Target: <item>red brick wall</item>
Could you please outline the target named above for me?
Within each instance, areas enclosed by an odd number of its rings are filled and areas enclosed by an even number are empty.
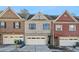
[[[69,16],[68,12],[64,12],[64,14],[60,17],[59,18],[57,21],[58,22],[74,22],[74,21],[70,15]]]
[[[54,29],[53,28],[52,26],[52,31],[54,30],[54,35],[55,36],[59,36],[57,37],[62,36],[79,36],[79,24],[77,22],[76,27],[76,31],[74,32],[70,32],[69,29],[69,23],[64,23],[60,25],[63,25],[63,28],[61,32],[57,32],[55,29],[55,25],[57,24],[54,24]],[[53,24],[52,25],[53,27]],[[52,32],[52,33],[53,33],[53,32]]]
[[[16,34],[14,33],[19,34],[24,33],[24,28],[25,30],[24,26],[25,27],[24,21],[20,21],[21,25],[21,28],[19,29],[14,29],[13,26],[13,21],[6,21],[6,28],[2,28],[0,29],[0,33],[9,33],[7,34],[11,33],[12,35],[12,33]]]

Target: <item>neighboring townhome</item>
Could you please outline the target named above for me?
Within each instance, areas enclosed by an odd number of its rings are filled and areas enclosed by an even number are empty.
[[[14,44],[14,41],[17,40],[24,40],[24,20],[18,15],[9,7],[7,9],[3,11],[0,15],[0,44]]]
[[[25,39],[26,45],[47,45],[49,41],[50,44],[49,40],[50,40],[51,27],[51,23],[50,18],[52,18],[45,15],[40,12],[39,12],[35,15],[30,15],[30,17],[25,23]]]
[[[67,11],[65,11],[61,16],[60,14],[54,22],[52,22],[52,33],[53,41],[53,45],[58,46],[72,46],[76,45],[76,42],[79,42],[79,23],[77,19],[75,17],[71,16],[69,12]]]

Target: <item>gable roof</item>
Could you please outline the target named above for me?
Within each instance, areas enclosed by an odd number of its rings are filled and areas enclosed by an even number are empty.
[[[48,20],[48,19],[45,15],[40,12],[38,12],[38,13],[34,15],[31,19],[32,20]]]
[[[49,15],[45,14],[44,16],[48,18],[50,20],[54,20],[58,17],[55,15]],[[30,14],[27,20],[31,19],[34,15],[35,14]]]
[[[63,22],[71,20],[75,22],[77,22],[77,21],[74,16],[71,16],[69,12],[66,10],[63,14],[59,15],[55,21],[56,22],[60,20],[62,20]],[[65,18],[61,19],[59,19],[63,16]],[[67,17],[66,18],[66,16],[67,16]],[[64,19],[65,20],[63,20],[63,19]],[[61,22],[62,21],[60,21],[60,22]]]
[[[4,10],[0,15],[0,19],[23,19],[9,7],[6,7],[8,8]]]
[[[53,15],[45,15],[49,20],[53,20],[57,18],[57,16]]]

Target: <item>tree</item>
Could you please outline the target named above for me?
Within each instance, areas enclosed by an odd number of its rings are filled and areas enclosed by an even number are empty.
[[[27,19],[29,17],[29,13],[28,10],[24,9],[22,11],[21,9],[19,13],[18,13],[22,18]]]

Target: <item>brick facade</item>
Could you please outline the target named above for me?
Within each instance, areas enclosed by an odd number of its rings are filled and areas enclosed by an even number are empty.
[[[58,46],[59,44],[59,39],[60,41],[59,37],[79,37],[79,22],[66,11],[61,15],[60,14],[58,18],[57,16],[57,19],[53,22],[52,23],[51,28],[53,40],[54,42],[53,41],[54,45]],[[76,31],[69,31],[69,25],[76,25]],[[62,25],[62,31],[56,31],[55,26],[58,25]]]
[[[25,21],[22,19],[21,18],[21,17],[17,15],[14,11],[9,8],[8,8],[2,12],[0,17],[0,21],[2,21],[6,23],[6,28],[0,28],[0,44],[3,44],[3,35],[6,34],[12,34],[10,35],[14,34],[12,35],[23,34],[24,36],[24,30],[25,24],[24,26]],[[20,22],[20,28],[16,29],[15,27],[14,29],[14,22]]]
[[[0,17],[0,21],[2,21],[6,23],[6,28],[0,28],[0,44],[2,44],[3,40],[3,34],[15,34],[13,35],[18,34],[22,34],[26,36],[27,39],[27,35],[31,36],[29,35],[36,35],[34,36],[38,35],[39,37],[39,33],[41,35],[49,36],[50,34],[52,39],[50,39],[50,44],[52,44],[58,46],[59,44],[59,39],[60,41],[59,37],[79,37],[79,23],[77,19],[74,18],[76,17],[71,16],[68,11],[66,11],[61,15],[59,15],[54,21],[52,18],[51,22],[49,18],[46,18],[46,15],[43,16],[41,13],[41,19],[40,17],[41,21],[37,18],[40,18],[36,16],[40,15],[38,13],[37,15],[33,17],[33,19],[30,18],[29,20],[31,19],[32,21],[28,21],[27,19],[27,21],[23,19],[13,11],[9,8],[8,9],[2,12]],[[38,25],[36,30],[31,31],[33,30],[31,30],[30,31],[28,25],[29,27],[29,23],[36,23],[34,24]],[[43,30],[43,24],[45,23],[49,23],[51,25],[49,30]],[[59,32],[55,30],[55,25],[60,25],[64,26],[62,27],[62,31]],[[70,30],[69,32],[69,25],[76,25],[76,31],[71,32]],[[14,25],[12,24],[15,22],[20,22],[20,28],[18,29],[13,28]]]

